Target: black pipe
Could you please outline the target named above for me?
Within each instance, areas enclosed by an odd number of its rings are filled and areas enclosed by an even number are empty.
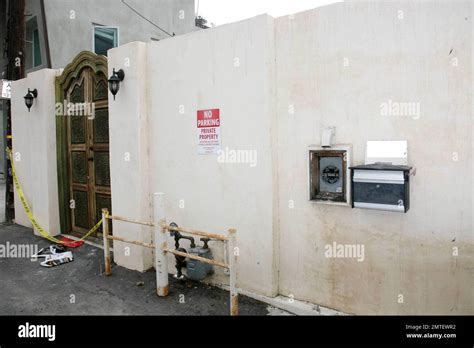
[[[186,249],[180,247],[180,240],[183,239],[189,240],[191,243],[191,248],[195,248],[196,247],[194,238],[192,237],[184,236],[179,233],[179,231],[171,230],[170,233],[173,238],[174,236],[175,244],[175,250],[187,253]],[[176,275],[178,279],[182,277],[182,268],[185,268],[187,264],[186,263],[186,257],[175,255],[177,274],[178,275]],[[169,224],[172,227],[178,228],[178,225],[173,222]]]

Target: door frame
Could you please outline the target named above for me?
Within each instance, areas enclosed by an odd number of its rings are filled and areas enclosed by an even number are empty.
[[[68,119],[62,115],[56,114],[56,137],[58,186],[59,212],[61,233],[70,233],[72,228],[71,220],[70,203],[69,177],[70,177],[68,161]],[[56,103],[60,103],[62,105],[67,98],[66,94],[68,88],[73,80],[79,78],[84,68],[89,67],[95,75],[101,73],[106,77],[108,76],[107,59],[105,56],[99,55],[89,51],[82,51],[74,58],[72,62],[65,67],[61,75],[56,77],[55,86]]]

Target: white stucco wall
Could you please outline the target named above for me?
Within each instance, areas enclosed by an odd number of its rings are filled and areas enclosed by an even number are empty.
[[[280,275],[279,291],[284,294],[348,312],[362,314],[449,314],[474,312],[473,232],[472,103],[472,23],[470,2],[439,2],[360,3],[336,4],[276,20],[276,45],[279,161]],[[319,144],[322,131],[325,126],[336,126],[336,143],[353,144],[353,164],[363,164],[366,140],[409,140],[408,163],[416,168],[417,174],[411,178],[411,208],[407,214],[355,209],[317,204],[308,201],[307,147],[312,144]],[[365,244],[365,259],[362,263],[352,259],[329,259],[324,256],[325,245],[334,243]],[[421,107],[420,117],[380,116],[380,104],[389,100],[397,102],[419,102]],[[459,247],[459,256],[453,256],[453,247]],[[399,294],[403,294],[404,304],[397,303]],[[293,105],[295,114],[288,114],[289,105]],[[294,200],[295,208],[289,209],[289,200]],[[452,66],[453,58],[458,58],[458,66]],[[403,11],[404,19],[399,19],[399,10]]]
[[[52,235],[60,234],[58,195],[57,172],[56,139],[55,96],[55,77],[58,76],[59,70],[44,69],[35,72],[29,73],[26,78],[12,82],[12,118],[13,150],[16,159],[15,164],[20,182],[31,209],[38,223]],[[15,222],[23,226],[32,227],[22,206],[16,190],[14,199],[15,207]],[[39,93],[29,113],[23,98],[29,88],[32,90],[36,88]],[[35,230],[35,235],[39,232]]]
[[[142,157],[142,161],[149,160],[151,169],[150,192],[164,192],[168,222],[175,222],[184,227],[226,233],[228,228],[236,228],[239,251],[239,286],[257,292],[273,296],[277,293],[275,233],[276,180],[272,178],[274,171],[274,156],[270,129],[274,120],[272,87],[274,83],[273,19],[267,16],[259,16],[251,20],[148,44],[147,63],[148,129],[150,133],[150,157]],[[258,154],[258,164],[254,167],[244,164],[217,163],[217,155],[198,155],[196,120],[196,110],[220,108],[222,148],[256,150]],[[129,100],[130,93],[137,85],[132,81],[128,92],[121,90],[116,102],[111,102],[111,158],[119,158],[128,147],[133,152],[140,151],[141,156],[148,155],[143,151],[138,150],[140,137],[132,136],[129,141],[118,128],[129,134],[140,134],[122,126],[121,120],[133,120],[137,113],[121,106],[121,100]],[[117,203],[116,189],[130,182],[120,174],[112,175],[113,208],[115,212],[120,203],[134,211],[136,203],[134,199]],[[127,46],[109,51],[111,67],[136,51],[135,47]],[[111,161],[111,173],[123,173],[122,161]],[[227,283],[227,277],[218,268],[212,281]],[[222,245],[212,242],[211,246],[217,258],[223,258]],[[170,272],[174,272],[174,258],[170,255]],[[127,192],[135,198],[133,182]],[[127,72],[134,69],[133,65],[127,70],[124,86],[129,83]],[[120,150],[114,145],[120,142]]]
[[[469,3],[353,3],[333,5],[275,20],[265,16],[148,45],[146,64],[150,154],[150,192],[165,192],[168,219],[182,226],[218,231],[231,227],[238,228],[239,264],[239,287],[265,295],[281,294],[349,312],[363,314],[444,314],[473,312],[472,232],[473,222],[472,204],[471,37],[471,24],[464,14],[472,12]],[[352,164],[363,164],[367,140],[407,140],[409,144],[409,164],[416,168],[417,175],[411,178],[411,208],[407,214],[355,209],[342,206],[320,205],[308,201],[308,148],[319,145],[322,131],[327,126],[336,126],[336,143],[352,147]],[[198,156],[196,141],[196,110],[217,108],[221,110],[222,148],[258,150],[258,165],[254,168],[240,164],[216,163],[216,156]],[[325,246],[334,242],[341,244],[360,244],[365,246],[364,261],[325,258]],[[420,116],[381,116],[380,104],[389,101],[420,103]],[[219,271],[212,281],[226,282]],[[118,57],[119,49],[111,51],[112,62]],[[453,256],[453,246],[459,249],[459,256]],[[120,60],[129,53],[121,51]],[[216,258],[222,254],[214,247]]]
[[[113,214],[141,221],[150,222],[152,214],[149,182],[150,174],[148,137],[152,135],[149,131],[147,105],[147,44],[140,42],[134,42],[110,50],[108,65],[110,77],[113,69],[123,69],[126,74],[115,101],[109,91],[109,121],[112,209]],[[114,258],[117,263],[128,268],[143,271],[153,266],[152,249],[114,241]],[[114,235],[126,238],[130,240],[139,240],[147,242],[152,241],[152,231],[150,227],[117,221],[113,221]]]
[[[272,138],[270,131],[274,115],[270,110],[274,100],[269,86],[273,85],[273,19],[267,16],[260,16],[249,20],[150,44],[148,53],[149,75],[149,106],[151,139],[152,191],[165,192],[167,219],[182,226],[211,231],[226,233],[228,228],[237,228],[236,238],[239,249],[238,268],[239,286],[254,291],[268,295],[275,295],[277,290],[274,247],[274,198]],[[198,155],[196,120],[196,110],[220,108],[222,148],[256,150],[258,155],[258,165],[217,163],[217,155]],[[217,245],[213,250],[216,256],[222,258],[222,247],[217,243],[210,243]],[[227,277],[219,276],[222,270],[216,269],[216,281],[227,282]],[[180,200],[184,206],[180,209]],[[179,113],[182,106],[184,113]]]

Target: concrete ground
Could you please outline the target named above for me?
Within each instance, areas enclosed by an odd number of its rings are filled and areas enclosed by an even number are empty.
[[[71,249],[75,258],[73,262],[50,268],[41,267],[38,261],[34,262],[27,258],[10,258],[0,257],[0,314],[5,315],[229,315],[229,292],[194,281],[178,281],[170,277],[170,295],[162,299],[156,296],[155,271],[142,273],[114,265],[112,269],[113,275],[109,277],[103,276],[103,254],[101,249],[85,244],[79,248]],[[41,248],[50,244],[45,240],[32,234],[32,230],[21,226],[0,224],[0,245],[15,244],[34,244]],[[287,313],[245,296],[239,296],[239,311],[241,315],[278,315]]]

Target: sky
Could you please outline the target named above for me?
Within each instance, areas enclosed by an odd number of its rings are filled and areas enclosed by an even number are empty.
[[[283,16],[338,2],[340,0],[195,0],[196,9],[199,15],[203,17],[215,25],[220,25],[245,19],[256,16],[260,14],[266,13],[274,17]]]

